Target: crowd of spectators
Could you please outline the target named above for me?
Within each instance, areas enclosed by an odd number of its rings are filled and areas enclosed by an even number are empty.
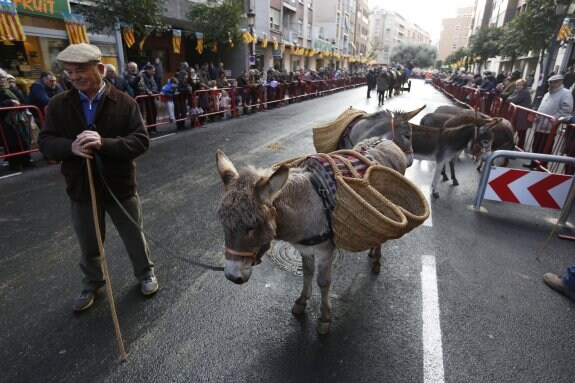
[[[287,96],[287,102],[294,102],[294,94],[299,96],[307,83],[318,82],[318,91],[327,90],[327,81],[318,80],[335,80],[365,77],[365,71],[351,72],[347,70],[302,69],[291,72],[270,67],[266,70],[250,69],[233,78],[228,78],[228,73],[223,64],[206,63],[202,65],[190,65],[186,62],[181,63],[173,76],[166,73],[159,57],[139,65],[135,62],[128,62],[121,71],[112,64],[105,64],[105,80],[112,84],[119,90],[137,99],[141,114],[151,136],[158,134],[157,125],[167,123],[175,123],[178,130],[186,128],[187,120],[193,127],[196,120],[203,124],[212,120],[230,118],[232,110],[239,115],[251,114],[263,109],[273,108]],[[0,123],[11,124],[13,114],[18,114],[22,133],[27,129],[36,134],[43,124],[38,111],[43,114],[51,98],[57,94],[71,88],[70,80],[67,72],[63,70],[59,78],[52,72],[42,72],[39,79],[30,86],[28,95],[18,86],[14,77],[3,71],[1,106],[31,105],[38,108],[0,115]],[[35,139],[24,134],[16,134],[0,144],[6,153],[26,151],[34,148]],[[28,153],[27,155],[9,157],[4,164],[16,171],[33,164]]]

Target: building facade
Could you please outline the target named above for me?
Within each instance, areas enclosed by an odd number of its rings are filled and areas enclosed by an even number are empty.
[[[458,49],[468,47],[468,40],[471,33],[472,25],[472,21],[473,7],[467,7],[465,8],[458,8],[454,18],[446,18],[442,20],[442,30],[440,35],[439,48],[439,52],[438,56],[439,60],[445,60],[450,54]]]
[[[369,19],[369,32],[368,55],[372,55],[377,63],[390,65],[392,62],[391,58],[394,48],[400,45],[415,44],[430,45],[431,41],[430,34],[418,25],[411,22],[396,12],[378,8],[375,8],[371,13]]]

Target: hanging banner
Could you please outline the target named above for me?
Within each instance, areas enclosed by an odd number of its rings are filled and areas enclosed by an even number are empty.
[[[254,41],[252,35],[245,29],[241,29],[242,36],[244,43],[245,44],[249,44],[253,42]]]
[[[28,14],[38,16],[62,19],[64,13],[70,13],[71,11],[67,0],[12,0],[11,2],[17,10],[19,14]]]
[[[218,51],[218,45],[217,41],[215,41],[212,43],[212,47],[211,51],[215,53],[219,52]]]
[[[231,33],[229,31],[228,34],[228,39],[230,47],[231,48],[235,47],[234,46],[234,44]]]
[[[571,35],[571,33],[569,25],[569,20],[567,17],[563,22],[557,36],[556,40],[559,41],[563,40],[567,38]]]
[[[196,50],[199,54],[202,54],[203,52],[203,33],[201,32],[195,32],[196,37],[197,41]]]
[[[139,50],[142,51],[144,46],[145,42],[151,33],[155,28],[154,27],[149,25],[145,25],[145,30],[142,38],[139,44]]]
[[[279,47],[279,44],[276,37],[274,36],[272,36],[274,48],[275,51],[277,51]]]
[[[0,0],[0,40],[7,41],[25,41],[26,37],[25,35],[18,16],[17,11],[14,5],[11,1],[6,1]]]
[[[133,26],[132,28],[131,24],[130,26],[126,26],[122,28],[122,36],[127,47],[130,48],[135,44],[135,39]]]
[[[71,44],[75,44],[84,43],[89,44],[89,41],[85,24],[85,20],[84,16],[76,14],[68,13],[63,13],[64,21],[66,26],[66,30]]]
[[[180,52],[181,42],[181,33],[182,31],[178,29],[172,29],[172,35],[173,33],[172,40],[172,44],[173,52],[177,54],[181,53]]]
[[[267,33],[263,33],[263,37],[261,42],[261,46],[262,48],[266,48],[268,44]]]

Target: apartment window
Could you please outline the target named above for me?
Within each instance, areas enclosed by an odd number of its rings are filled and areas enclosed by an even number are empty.
[[[272,8],[270,8],[270,24],[269,28],[272,30],[280,30],[280,18],[281,14],[280,11]]]
[[[312,38],[312,26],[309,22],[307,25],[307,38],[310,39]]]
[[[464,30],[468,30],[470,27],[470,25],[464,25],[463,28]]]
[[[453,44],[452,46],[452,50],[456,50],[457,48],[457,44]]]
[[[303,34],[303,20],[299,19],[298,18],[297,29],[298,36],[302,36]]]
[[[460,25],[455,25],[455,30],[460,30]]]

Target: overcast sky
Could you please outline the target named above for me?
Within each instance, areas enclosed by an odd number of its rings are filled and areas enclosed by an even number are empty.
[[[380,8],[395,11],[408,20],[417,24],[430,33],[433,44],[438,42],[441,30],[442,19],[447,18],[455,17],[457,8],[461,8],[474,5],[472,0],[368,0],[370,8],[377,6]]]

